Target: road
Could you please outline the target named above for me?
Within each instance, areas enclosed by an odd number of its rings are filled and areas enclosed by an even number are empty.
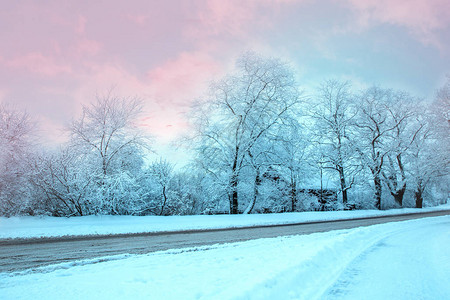
[[[348,220],[326,221],[285,225],[274,225],[229,229],[199,230],[165,233],[150,233],[92,236],[85,236],[19,240],[0,240],[0,272],[12,272],[59,263],[122,254],[142,254],[164,250],[243,241],[260,238],[266,238],[289,235],[297,235],[358,227],[390,222],[394,222],[427,217],[450,215],[450,210],[432,212],[352,219]]]

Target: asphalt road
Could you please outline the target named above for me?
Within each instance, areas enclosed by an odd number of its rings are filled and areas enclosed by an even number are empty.
[[[142,254],[164,250],[243,241],[261,238],[266,238],[289,235],[298,235],[352,228],[390,222],[394,222],[420,218],[446,215],[450,215],[450,210],[442,211],[354,219],[350,220],[326,221],[285,225],[276,225],[214,230],[197,230],[180,232],[125,234],[118,235],[82,236],[55,238],[10,240],[0,240],[0,272],[12,272],[65,262],[122,254]]]

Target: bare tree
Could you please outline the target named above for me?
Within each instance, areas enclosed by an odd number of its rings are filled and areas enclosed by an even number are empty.
[[[73,146],[82,148],[87,153],[95,152],[100,159],[101,164],[100,169],[103,174],[107,175],[114,158],[127,148],[135,146],[140,147],[145,147],[145,140],[141,131],[137,129],[136,124],[137,119],[142,111],[142,102],[136,98],[120,98],[111,94],[111,92],[102,97],[97,96],[96,101],[89,106],[84,106],[82,115],[79,120],[74,120],[69,129],[72,137]]]
[[[69,129],[71,136],[71,149],[83,157],[87,163],[85,167],[91,170],[95,177],[95,183],[99,192],[97,201],[103,204],[98,204],[111,211],[105,213],[119,213],[117,210],[122,198],[114,189],[124,187],[119,181],[123,179],[127,181],[132,180],[141,170],[143,162],[143,151],[147,146],[147,140],[137,125],[138,119],[142,112],[142,102],[136,98],[122,98],[114,96],[111,92],[102,97],[98,96],[95,102],[88,106],[84,106],[82,116],[78,119],[73,121]]]
[[[444,154],[448,153],[448,149],[450,149],[450,74],[444,86],[437,91],[436,96],[431,106],[430,113],[432,117],[430,121],[432,122],[434,135],[440,140],[439,144],[441,148],[440,153]],[[450,156],[446,155],[446,162],[447,164]]]
[[[32,183],[42,191],[46,200],[45,209],[50,212],[55,216],[81,216],[90,214],[94,208],[88,199],[88,195],[93,179],[93,177],[87,169],[83,168],[84,161],[80,156],[67,148],[65,148],[53,153],[45,153],[37,156],[34,161],[32,168],[33,176],[31,177]],[[40,198],[40,202],[44,201]]]
[[[425,190],[436,176],[440,173],[440,162],[435,158],[437,154],[434,147],[436,146],[436,140],[434,139],[430,121],[425,112],[425,107],[419,106],[423,110],[417,112],[413,120],[412,120],[414,131],[414,138],[413,138],[406,154],[407,163],[409,168],[406,173],[410,178],[409,182],[413,183],[415,203],[416,208],[423,208],[424,194]]]
[[[248,156],[257,143],[267,135],[299,101],[300,95],[297,89],[294,76],[288,65],[277,59],[264,59],[253,53],[247,53],[237,60],[237,73],[226,77],[212,85],[210,98],[203,106],[203,110],[197,114],[196,120],[201,146],[197,148],[206,170],[211,173],[217,178],[225,178],[229,200],[231,214],[238,214],[238,187],[242,169],[246,166]]]
[[[447,201],[449,194],[448,184],[450,175],[450,158],[448,150],[450,147],[450,77],[448,77],[446,84],[437,92],[434,100],[427,111],[424,107],[415,115],[416,118],[414,123],[417,130],[416,136],[409,150],[409,162],[412,167],[411,177],[415,187],[414,192],[416,207],[420,208],[423,206],[425,190],[430,189],[430,185],[441,190],[443,203]]]
[[[26,166],[27,155],[29,154],[32,141],[33,127],[33,123],[29,115],[25,112],[16,110],[1,104],[0,105],[0,215],[11,215],[19,213],[27,207],[26,202],[27,198],[25,192],[28,170]]]
[[[300,184],[305,184],[306,180],[309,176],[308,172],[307,159],[308,154],[307,152],[310,141],[308,136],[309,132],[306,127],[299,122],[301,112],[297,111],[290,119],[284,120],[282,126],[278,126],[278,130],[274,133],[269,142],[273,145],[274,150],[271,159],[271,166],[277,169],[280,175],[283,177],[287,184],[287,192],[289,199],[289,211],[295,212],[298,207],[298,196]]]
[[[392,119],[387,109],[393,102],[393,91],[388,89],[382,89],[377,87],[373,87],[368,89],[357,98],[358,103],[360,108],[358,114],[355,124],[358,129],[357,136],[359,143],[359,152],[363,161],[369,169],[371,173],[375,191],[374,196],[375,206],[381,210],[382,182],[382,171],[386,156],[390,149],[386,145],[386,138],[389,133],[401,125],[406,118]]]
[[[417,129],[413,124],[412,119],[414,115],[413,105],[419,105],[419,101],[415,99],[405,92],[398,91],[391,94],[391,102],[385,104],[385,109],[388,114],[390,126],[393,128],[387,133],[384,147],[387,149],[385,163],[384,167],[382,171],[382,175],[391,195],[393,196],[395,203],[401,207],[403,204],[403,197],[405,193],[407,185],[404,157],[409,148],[421,129],[420,125]]]
[[[315,121],[314,130],[315,141],[320,147],[322,151],[324,162],[324,167],[336,171],[339,177],[340,189],[342,196],[342,201],[345,206],[348,201],[348,190],[352,187],[354,180],[354,176],[358,169],[355,162],[356,152],[351,136],[354,128],[354,119],[356,114],[356,110],[351,100],[351,95],[349,91],[350,85],[348,82],[341,82],[334,80],[328,80],[321,85],[317,99],[317,102],[313,102],[313,106],[311,110],[311,115]]]
[[[159,215],[163,215],[168,200],[168,196],[167,194],[172,177],[174,176],[173,171],[174,166],[166,160],[161,159],[152,163],[149,168],[150,174],[160,187],[161,189],[161,197],[162,199],[160,207]]]

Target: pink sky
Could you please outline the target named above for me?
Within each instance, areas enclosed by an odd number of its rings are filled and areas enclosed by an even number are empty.
[[[260,0],[112,1],[1,1],[0,16],[0,101],[11,103],[25,109],[39,121],[44,131],[54,137],[58,129],[80,113],[81,104],[87,104],[99,93],[107,92],[112,86],[117,94],[127,96],[138,96],[144,99],[146,112],[141,124],[161,140],[171,140],[186,127],[185,113],[192,101],[203,94],[211,80],[224,74],[232,68],[234,59],[243,51],[252,50],[268,55],[280,56],[292,62],[299,75],[299,83],[306,87],[313,87],[323,80],[331,77],[352,80],[357,88],[373,84],[406,89],[422,97],[429,97],[443,81],[450,65],[450,0],[349,0],[345,1],[329,0],[321,1],[299,0]]]

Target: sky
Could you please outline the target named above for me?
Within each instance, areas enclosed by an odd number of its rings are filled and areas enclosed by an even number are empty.
[[[82,105],[87,105],[99,94],[103,94],[112,88],[118,96],[138,96],[145,102],[145,112],[140,125],[156,137],[156,143],[168,143],[188,128],[186,115],[191,103],[203,95],[211,81],[231,71],[235,60],[242,53],[249,50],[290,61],[297,74],[299,84],[307,90],[313,88],[326,79],[333,78],[351,81],[356,90],[375,85],[406,90],[419,97],[431,98],[437,88],[443,84],[450,67],[450,0],[325,0],[321,1],[301,0],[185,0],[161,1],[152,0],[104,1],[54,1],[0,0],[0,101],[24,109],[38,121],[41,129],[50,140],[57,141],[61,135],[61,129],[81,113]]]

